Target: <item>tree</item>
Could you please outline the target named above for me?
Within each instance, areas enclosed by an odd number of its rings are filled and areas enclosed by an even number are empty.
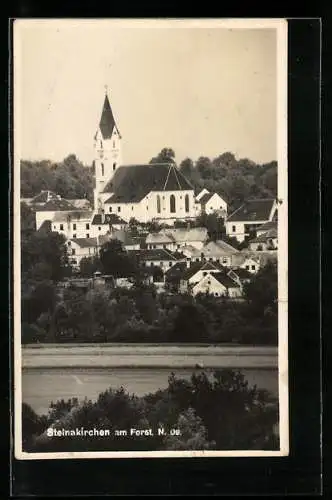
[[[211,173],[211,160],[207,157],[199,157],[196,163],[195,167],[203,180],[209,178]]]
[[[35,214],[33,210],[24,202],[21,202],[21,231],[22,235],[29,235],[36,230],[35,218]]]
[[[173,149],[169,148],[163,148],[159,154],[155,157],[150,160],[150,164],[157,163],[175,163],[175,153]]]
[[[269,261],[264,267],[261,267],[257,274],[252,279],[250,282],[244,285],[244,295],[251,306],[253,314],[263,314],[268,309],[277,314],[278,283],[277,263],[273,261]]]
[[[130,258],[124,249],[121,241],[113,239],[103,244],[100,250],[100,260],[104,274],[112,275],[116,278],[121,277],[127,277],[125,278],[134,277],[138,272],[138,270],[134,259]]]
[[[101,267],[101,262],[99,257],[95,256],[91,257],[86,257],[81,259],[80,264],[80,276],[88,278],[93,276],[95,272],[100,271]]]
[[[203,213],[197,218],[197,222],[198,226],[202,226],[207,228],[209,237],[214,240],[221,239],[226,232],[223,218],[214,213],[208,214]]]
[[[170,435],[165,438],[165,446],[167,450],[206,450],[215,448],[215,442],[209,442],[207,438],[207,430],[203,424],[201,418],[197,416],[195,410],[190,407],[179,415],[177,422],[174,429],[180,433],[178,434]]]

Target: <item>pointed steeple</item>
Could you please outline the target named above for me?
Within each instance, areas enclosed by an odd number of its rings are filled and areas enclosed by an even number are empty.
[[[115,130],[116,128],[118,135],[119,133],[118,128],[117,128],[111,107],[108,97],[107,93],[106,92],[103,108],[99,125],[100,130],[104,140],[106,139],[110,139],[112,136],[115,127]]]

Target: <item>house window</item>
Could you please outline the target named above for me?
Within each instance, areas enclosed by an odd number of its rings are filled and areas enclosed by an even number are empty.
[[[222,263],[226,264],[227,262],[227,258],[223,258],[222,261]]]
[[[75,255],[76,251],[73,247],[72,251],[72,255]]]
[[[176,211],[176,205],[175,196],[172,194],[170,197],[170,211],[171,213],[175,213]]]
[[[60,230],[63,230],[63,224],[60,224]]]
[[[121,208],[122,207],[118,206],[118,212],[121,212]]]
[[[109,210],[109,212],[112,212],[112,207],[110,205]]]
[[[209,261],[213,261],[213,258],[211,257],[210,256]]]
[[[203,276],[206,276],[207,274],[207,272],[203,272]]]
[[[246,270],[248,270],[249,272],[250,267],[251,266],[247,265],[245,266]]]
[[[89,238],[90,237],[88,232],[86,235],[86,238]]]
[[[233,225],[232,228],[232,232],[236,232],[236,226]]]
[[[196,262],[199,262],[200,259],[198,258],[196,258]]]
[[[207,282],[208,285],[211,285],[211,281],[209,279]]]
[[[166,244],[163,244],[163,248],[166,249]]]
[[[75,239],[77,237],[76,234],[77,233],[73,234],[73,238]]]
[[[185,212],[189,212],[189,196],[187,193],[185,196]]]
[[[169,267],[173,266],[172,265],[172,262],[169,262]]]
[[[153,249],[156,249],[156,245],[153,245]]]
[[[104,176],[104,165],[105,164],[101,163],[101,175]]]
[[[218,293],[215,293],[216,298],[218,295]]]
[[[88,231],[89,227],[89,223],[86,224],[86,228]]]
[[[116,167],[116,163],[113,163],[113,171],[115,171]]]
[[[157,195],[157,213],[160,213],[161,211],[161,204],[160,195]]]
[[[74,223],[73,226],[73,230],[76,230],[76,223]]]
[[[152,268],[154,264],[153,263],[152,261],[150,264],[150,265]]]
[[[255,264],[254,266],[253,264],[251,267],[252,270],[255,270],[256,268]]]
[[[68,246],[71,246],[71,242],[69,240],[68,242]]]
[[[101,229],[100,225],[98,228],[99,232]]]

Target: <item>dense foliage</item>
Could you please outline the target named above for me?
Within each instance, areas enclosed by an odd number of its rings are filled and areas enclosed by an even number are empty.
[[[66,199],[87,198],[92,202],[93,198],[93,168],[90,166],[85,166],[77,159],[75,155],[71,154],[59,163],[53,163],[49,160],[35,161],[29,161],[25,160],[21,161],[21,198],[30,198],[38,194],[43,190],[48,190],[52,191]]]
[[[277,197],[277,165],[275,161],[261,165],[255,163],[247,159],[236,159],[232,153],[226,152],[214,158],[201,157],[194,161],[188,157],[180,163],[179,168],[197,191],[204,187],[211,191],[217,192],[225,198],[231,211],[238,206],[246,199],[250,197]],[[21,165],[21,197],[28,198],[38,194],[42,190],[52,190],[66,199],[87,198],[92,202],[93,198],[93,167],[84,165],[72,154],[59,163],[53,163],[47,160],[39,161],[32,161],[22,160]],[[170,148],[164,148],[157,156],[151,159],[150,163],[166,162],[175,163],[175,151]]]
[[[76,399],[51,404],[48,415],[38,416],[27,404],[23,404],[22,419],[23,449],[30,452],[88,451],[209,450],[277,450],[279,445],[275,429],[278,419],[278,408],[277,399],[268,392],[249,385],[240,372],[225,369],[208,375],[204,372],[193,373],[190,380],[178,379],[171,373],[167,388],[141,397],[130,395],[122,388],[115,390],[111,388],[100,394],[96,402],[87,400],[80,402]],[[101,429],[111,431],[109,436],[73,437],[48,437],[46,430],[51,427],[68,431],[76,429]],[[132,429],[151,429],[153,436],[129,436]],[[116,430],[127,430],[128,436],[116,436]],[[165,433],[158,435],[158,429],[164,429]],[[172,435],[171,430],[178,432]]]

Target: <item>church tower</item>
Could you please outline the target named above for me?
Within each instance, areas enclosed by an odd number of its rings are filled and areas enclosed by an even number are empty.
[[[97,212],[101,210],[103,205],[102,193],[104,188],[112,178],[116,169],[122,164],[121,149],[121,136],[115,121],[107,93],[106,92],[101,117],[98,129],[94,138],[94,155],[95,177],[94,202],[94,210]]]

